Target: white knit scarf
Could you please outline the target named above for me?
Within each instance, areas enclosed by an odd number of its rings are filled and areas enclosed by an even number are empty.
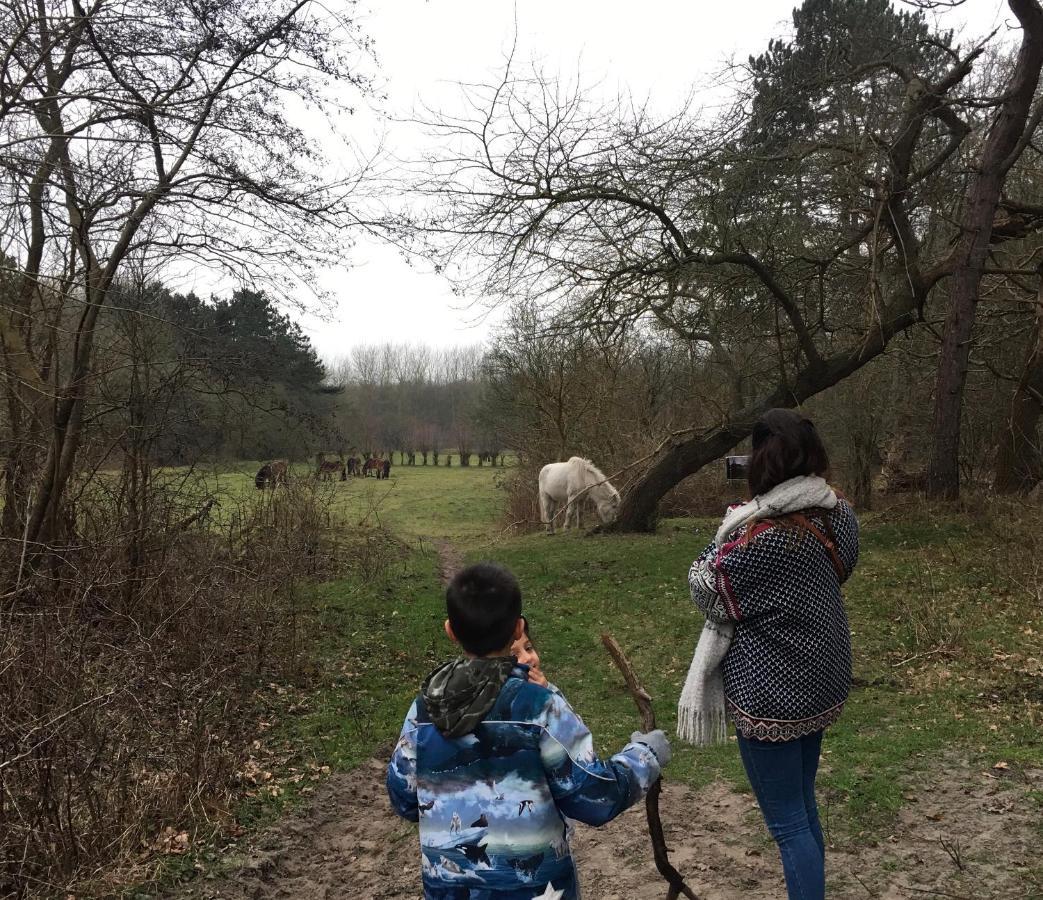
[[[731,622],[717,622],[708,618],[701,633],[679,701],[677,732],[682,739],[692,744],[709,744],[725,742],[727,734],[722,665],[734,635],[735,625]],[[752,522],[810,508],[833,509],[837,503],[837,497],[825,480],[817,476],[797,476],[727,512],[714,538],[718,551],[739,527]]]

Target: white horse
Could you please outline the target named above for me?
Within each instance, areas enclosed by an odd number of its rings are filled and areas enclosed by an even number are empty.
[[[554,520],[561,506],[565,507],[564,529],[568,527],[571,520],[576,528],[581,528],[581,509],[585,498],[590,497],[595,503],[599,517],[604,524],[615,519],[621,496],[604,475],[590,460],[579,457],[572,457],[566,462],[549,463],[542,468],[539,475],[539,498],[542,522],[547,526],[548,533],[554,534]]]

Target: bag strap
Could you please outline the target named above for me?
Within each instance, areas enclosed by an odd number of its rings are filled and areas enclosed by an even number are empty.
[[[841,584],[846,579],[847,575],[845,567],[834,542],[807,517],[800,513],[792,513],[787,517],[813,535],[825,548],[828,552]]]

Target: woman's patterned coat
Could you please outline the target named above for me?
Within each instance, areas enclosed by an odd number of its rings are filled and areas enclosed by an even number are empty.
[[[833,510],[808,516],[820,531],[835,535],[835,548],[843,567],[842,578],[827,547],[807,530],[766,519],[738,529],[722,547],[712,542],[694,562],[688,575],[692,599],[710,619],[736,622],[735,636],[723,663],[724,687],[730,713],[739,732],[746,738],[775,741],[793,740],[827,727],[839,717],[851,684],[850,632],[840,587],[855,568],[859,552],[858,523],[850,504],[841,499]]]

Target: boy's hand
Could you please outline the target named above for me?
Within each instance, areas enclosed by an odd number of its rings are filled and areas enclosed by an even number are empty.
[[[549,681],[541,669],[530,667],[528,671],[528,680],[545,688],[549,686]]]
[[[635,732],[631,735],[630,742],[643,744],[649,748],[655,756],[661,767],[665,767],[669,762],[672,755],[669,742],[663,730],[656,729],[647,733]]]

